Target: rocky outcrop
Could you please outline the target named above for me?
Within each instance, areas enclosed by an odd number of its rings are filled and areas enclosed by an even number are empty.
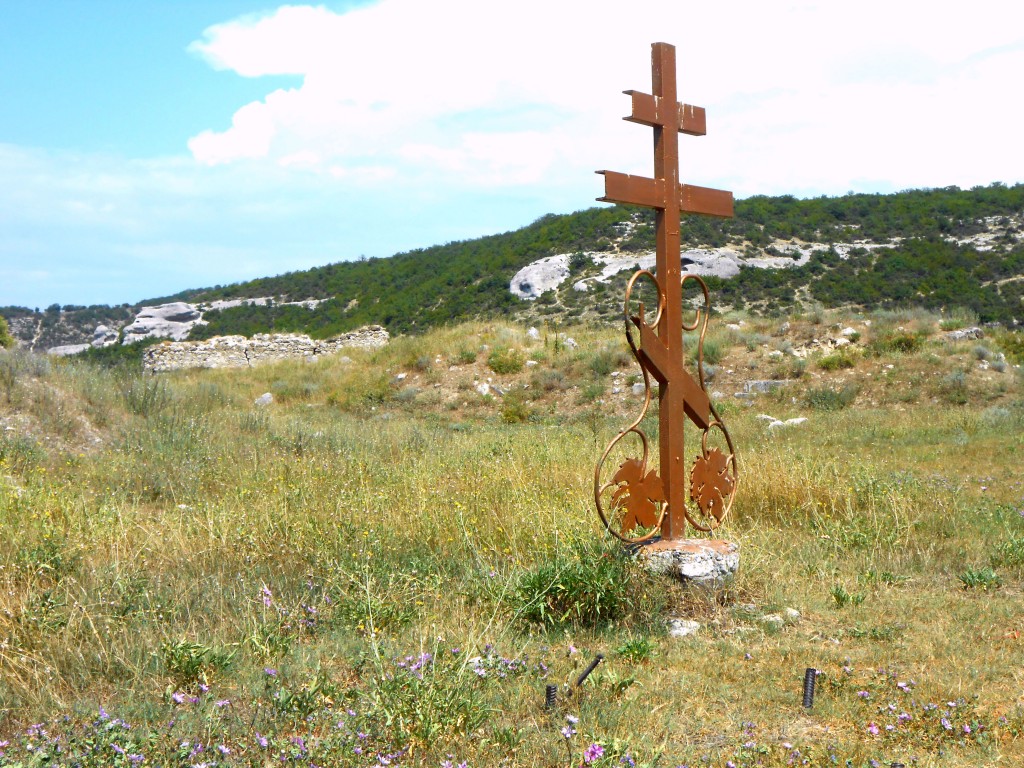
[[[374,348],[386,345],[390,338],[387,330],[374,324],[327,340],[315,340],[304,334],[258,334],[251,338],[240,336],[215,337],[208,340],[195,342],[167,342],[148,348],[142,356],[145,371],[156,372],[196,368],[229,368],[246,367],[288,359],[303,358],[312,362],[324,355],[329,355],[348,348]]]
[[[123,344],[130,344],[153,336],[180,340],[186,338],[191,330],[201,319],[201,313],[197,308],[184,302],[175,302],[167,304],[142,308],[133,322],[124,328]]]

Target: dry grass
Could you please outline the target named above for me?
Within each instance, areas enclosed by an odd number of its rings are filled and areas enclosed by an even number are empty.
[[[591,468],[602,447],[637,407],[637,397],[611,389],[634,370],[614,353],[614,337],[601,330],[572,329],[578,350],[550,333],[532,341],[520,327],[477,323],[326,361],[130,380],[70,363],[48,365],[0,354],[7,376],[1,398],[0,497],[0,738],[0,765],[30,763],[57,738],[86,765],[128,764],[118,748],[148,764],[294,764],[371,765],[383,754],[399,764],[440,765],[447,757],[477,765],[578,765],[592,742],[606,749],[597,765],[617,765],[624,754],[640,764],[776,765],[917,758],[917,765],[1009,764],[1021,755],[1021,580],[1024,557],[1005,556],[1024,535],[1024,495],[1018,471],[1024,408],[1012,367],[996,387],[973,355],[963,406],[940,399],[899,400],[894,383],[948,377],[974,353],[928,336],[916,352],[859,356],[853,369],[820,372],[751,408],[720,399],[741,454],[743,478],[734,516],[722,534],[741,543],[744,563],[733,592],[714,601],[639,577],[625,561],[622,580],[597,587],[587,563],[621,556],[605,544],[589,499]],[[612,622],[563,618],[547,629],[525,622],[524,579],[550,571],[579,599],[628,600]],[[712,387],[729,394],[768,363],[770,324],[747,318],[740,331],[717,332],[721,374]],[[853,380],[862,388],[844,411],[808,411],[799,389]],[[608,656],[581,692],[553,714],[541,709],[544,685],[569,683],[598,651]],[[475,391],[486,378],[506,389],[520,388],[531,410],[525,423],[503,424],[501,397]],[[485,347],[517,349],[539,365],[502,376],[488,371]],[[863,321],[826,315],[791,319],[790,336],[800,344],[821,336],[822,327]],[[697,617],[705,628],[685,641],[664,636],[667,614]],[[815,709],[801,710],[799,682],[810,665],[822,670]],[[782,418],[807,414],[805,425],[768,432],[757,410]],[[1000,581],[967,589],[961,576],[991,568]],[[541,372],[558,373],[566,386],[528,388]],[[924,328],[938,319],[917,315],[878,321]],[[133,723],[131,732],[110,729],[99,708]],[[581,400],[580,391],[599,382],[606,388],[598,401]],[[205,744],[203,755],[179,755],[181,741]],[[268,409],[251,405],[266,390],[276,397]],[[44,721],[50,737],[25,732]]]

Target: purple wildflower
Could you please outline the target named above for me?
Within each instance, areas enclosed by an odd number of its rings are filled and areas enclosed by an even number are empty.
[[[585,764],[591,764],[602,757],[604,753],[604,748],[600,744],[592,743],[584,752],[583,758]]]

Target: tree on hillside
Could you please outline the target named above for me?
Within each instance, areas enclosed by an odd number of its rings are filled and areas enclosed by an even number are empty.
[[[0,314],[0,348],[13,348],[17,341],[11,336],[8,325],[5,318]]]

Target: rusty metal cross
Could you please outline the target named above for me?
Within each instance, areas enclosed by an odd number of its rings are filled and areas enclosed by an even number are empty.
[[[684,450],[684,413],[701,429],[707,430],[712,419],[709,397],[684,367],[680,222],[680,213],[695,213],[730,218],[733,214],[733,193],[679,183],[678,134],[701,135],[706,134],[706,114],[703,108],[677,102],[675,48],[668,43],[654,43],[652,47],[653,95],[632,91],[624,92],[632,97],[632,114],[624,119],[654,128],[654,179],[604,171],[605,195],[598,200],[644,206],[656,209],[656,277],[664,308],[656,332],[640,317],[630,318],[639,329],[641,361],[659,383],[660,466],[667,512],[662,521],[662,538],[668,540],[681,539],[685,534],[686,474]]]

